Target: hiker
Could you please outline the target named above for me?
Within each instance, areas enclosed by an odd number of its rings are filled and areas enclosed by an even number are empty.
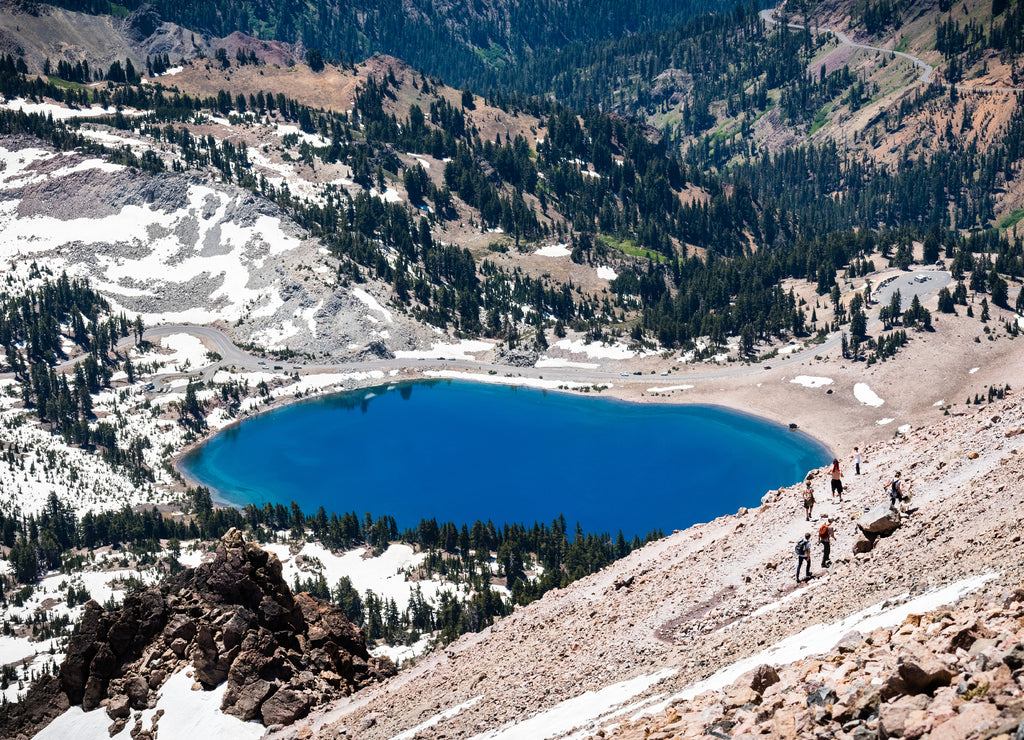
[[[812,513],[815,500],[811,484],[810,477],[805,482],[805,487],[803,493],[803,503],[805,510],[807,522],[811,520]]]
[[[820,528],[818,533],[819,541],[822,547],[822,555],[821,568],[827,568],[831,566],[830,553],[831,544],[835,537],[835,533],[831,521],[831,517],[826,516],[824,522]]]
[[[842,475],[841,473],[838,459],[834,459],[832,463],[831,474],[831,494],[833,502],[838,495],[838,500],[841,504],[843,490]]]
[[[893,509],[897,508],[897,503],[903,500],[903,482],[901,478],[901,471],[896,471],[887,488],[890,496],[890,505]]]
[[[854,449],[854,454],[855,474],[859,476],[861,472],[860,468],[862,460],[861,453],[859,452],[859,448],[855,446]]]
[[[811,535],[809,532],[804,535],[803,539],[798,541],[796,545],[795,550],[798,560],[796,578],[798,585],[800,581],[800,573],[802,565],[806,562],[806,580],[809,580],[811,576],[810,566],[811,550],[810,539]]]

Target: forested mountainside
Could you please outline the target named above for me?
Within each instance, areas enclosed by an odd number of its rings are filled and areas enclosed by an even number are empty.
[[[205,0],[186,3],[164,0],[148,3],[135,0],[117,4],[106,0],[68,0],[54,4],[85,13],[122,14],[145,5],[156,10],[160,17],[203,34],[223,37],[237,31],[260,38],[299,44],[328,60],[359,61],[374,53],[389,54],[461,86],[481,87],[491,69],[518,65],[534,54],[541,54],[574,41],[592,42],[646,30],[668,28],[697,14],[716,11],[720,4],[707,0],[687,0],[683,3],[652,0],[624,3],[611,0],[491,0],[482,3],[466,0],[384,1],[300,3],[292,0],[255,2]]]
[[[396,301],[417,317],[440,327],[544,347],[546,330],[630,333],[634,341],[686,347],[703,335],[719,346],[729,336],[743,336],[747,353],[761,340],[805,336],[855,320],[850,332],[860,344],[859,307],[837,298],[827,323],[778,286],[785,279],[813,281],[820,295],[833,291],[838,271],[867,275],[875,252],[896,265],[910,266],[913,241],[926,242],[923,260],[953,259],[955,277],[1007,307],[1003,281],[1022,275],[1020,237],[1002,230],[1016,222],[1019,162],[1024,154],[1024,110],[1012,93],[982,97],[933,84],[903,83],[889,108],[860,73],[813,61],[833,53],[828,36],[767,24],[753,6],[740,6],[727,16],[706,16],[674,31],[680,47],[648,64],[650,73],[669,63],[682,65],[693,84],[682,100],[676,128],[587,108],[582,113],[546,98],[496,94],[484,97],[444,88],[440,81],[389,61],[361,71],[333,67],[286,78],[279,67],[242,53],[191,62],[184,73],[144,85],[117,64],[102,72],[107,86],[85,86],[74,64],[55,65],[50,83],[7,59],[2,92],[9,97],[32,95],[83,105],[95,103],[132,106],[148,113],[138,128],[153,144],[119,149],[114,157],[153,172],[192,169],[215,173],[284,208],[343,261],[338,275],[358,281],[368,274],[392,285]],[[267,179],[239,138],[221,142],[197,125],[203,112],[244,122],[271,119],[291,122],[315,138],[293,139],[294,156],[314,172],[318,163],[339,169],[354,185],[343,190],[324,184],[323,196],[313,201]],[[623,261],[617,278],[601,296],[523,269],[499,256],[551,238],[568,242],[577,262]],[[37,133],[64,147],[96,146],[75,134],[76,123],[52,123],[8,112],[6,130]],[[453,224],[468,222],[507,234],[511,242],[474,256],[444,234]],[[776,128],[819,128],[810,141],[765,152],[758,126],[770,118]],[[874,105],[871,127],[848,130],[858,119],[820,121],[822,101],[850,109]],[[869,143],[913,127],[916,146],[886,160]],[[339,104],[307,105],[301,98],[327,86],[347,90]],[[406,203],[388,203],[371,196],[371,188],[403,190]],[[921,145],[924,125],[945,131]],[[109,120],[116,129],[136,128],[128,118]],[[411,152],[438,162],[429,172]],[[637,91],[630,107],[637,113],[645,96]],[[160,57],[146,66],[165,69],[169,61]]]

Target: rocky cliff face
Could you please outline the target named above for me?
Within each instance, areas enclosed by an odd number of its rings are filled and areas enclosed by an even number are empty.
[[[370,658],[361,634],[335,607],[307,594],[293,595],[282,578],[280,560],[243,539],[241,533],[233,529],[224,536],[212,561],[185,571],[141,593],[129,596],[120,608],[108,612],[95,602],[88,603],[77,634],[73,637],[59,675],[37,683],[24,702],[0,713],[0,736],[29,736],[71,705],[80,704],[85,711],[104,709],[111,719],[111,735],[126,725],[131,710],[149,707],[167,676],[189,667],[198,686],[208,690],[228,681],[221,710],[244,720],[258,720],[268,725],[288,723],[306,715],[310,709],[396,672],[389,658]]]

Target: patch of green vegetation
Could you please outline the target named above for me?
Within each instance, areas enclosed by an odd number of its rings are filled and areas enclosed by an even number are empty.
[[[907,40],[905,36],[901,36],[899,44],[895,48],[894,50],[899,52],[906,53],[908,48]]]
[[[54,76],[47,79],[54,86],[68,89],[79,90],[84,89],[85,85],[76,82],[64,80]]]
[[[655,251],[642,248],[632,239],[623,239],[610,235],[602,235],[597,238],[606,246],[619,251],[630,256],[655,260],[659,262],[664,262],[668,259],[663,255]]]
[[[126,7],[125,7],[112,2],[109,5],[109,11],[111,15],[120,18],[127,18],[130,14],[131,11]]]
[[[833,102],[828,102],[816,114],[809,129],[808,136],[812,135],[826,124],[828,120],[827,118],[833,107]]]
[[[1018,208],[1002,220],[999,223],[999,228],[1004,229],[1008,229],[1014,226],[1024,218],[1024,208]]]
[[[487,64],[493,67],[504,67],[507,63],[505,50],[500,46],[492,41],[489,47],[485,49],[476,47],[475,51]]]

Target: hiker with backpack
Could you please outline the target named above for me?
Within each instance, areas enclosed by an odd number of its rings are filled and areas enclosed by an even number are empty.
[[[903,489],[903,482],[901,478],[901,471],[896,471],[887,488],[890,496],[890,505],[892,509],[896,509],[899,502],[904,500]]]
[[[802,565],[806,562],[806,580],[809,580],[811,576],[810,566],[811,550],[810,539],[811,535],[809,532],[804,535],[803,539],[799,540],[795,548],[795,552],[798,558],[796,578],[798,585],[800,582],[800,573]]]
[[[807,478],[805,482],[805,487],[803,493],[803,503],[805,510],[807,522],[811,520],[813,508],[815,500],[810,478]]]
[[[831,566],[830,553],[831,544],[835,537],[834,529],[831,522],[831,518],[826,516],[824,522],[819,529],[818,535],[819,541],[822,547],[822,555],[821,568],[827,568]]]

